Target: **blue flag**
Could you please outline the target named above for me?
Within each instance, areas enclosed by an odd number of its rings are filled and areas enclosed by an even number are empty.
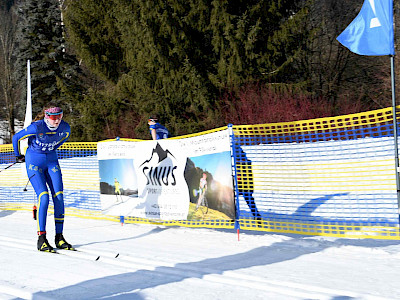
[[[358,15],[337,38],[337,40],[351,51],[357,54],[374,56],[383,55],[394,55],[394,43],[393,20],[393,0],[365,0],[365,1]]]

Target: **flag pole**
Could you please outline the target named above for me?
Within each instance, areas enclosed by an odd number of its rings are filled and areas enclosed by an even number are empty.
[[[24,128],[28,127],[32,122],[32,108],[31,89],[31,85],[30,66],[30,60],[27,60],[27,100],[25,116],[24,124]]]
[[[395,172],[396,176],[397,198],[399,214],[399,218],[400,216],[400,183],[399,170],[400,172],[399,165],[399,161],[398,140],[398,136],[397,117],[396,106],[395,85],[395,74],[394,55],[390,55],[391,61],[391,77],[392,95],[393,127],[394,140],[395,160]]]
[[[394,45],[395,15],[394,11],[393,0],[378,1],[370,0],[365,0],[363,5],[359,13],[356,17],[337,38],[340,43],[351,51],[359,55],[378,56],[389,55],[391,59],[391,75],[392,97],[393,128],[396,184],[399,221],[400,226],[400,181],[399,174],[400,170],[399,163],[398,136],[397,118],[395,92],[395,65],[394,61],[395,49]]]
[[[393,34],[393,53],[390,57],[391,65],[391,79],[392,97],[392,101],[393,125],[394,144],[395,164],[395,175],[396,179],[397,197],[398,206],[399,220],[400,222],[400,177],[399,173],[400,169],[399,162],[398,137],[397,114],[396,102],[395,81],[395,60],[394,62],[395,54],[394,46],[395,42],[395,18],[394,7],[392,3],[392,14]]]

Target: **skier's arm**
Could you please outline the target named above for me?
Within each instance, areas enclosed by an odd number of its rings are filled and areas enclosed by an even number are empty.
[[[18,157],[22,155],[22,149],[20,149],[20,141],[30,136],[32,136],[36,134],[36,127],[33,123],[26,128],[20,131],[13,136],[12,142],[15,156]]]
[[[151,131],[151,135],[153,140],[157,140],[157,138],[156,129],[150,129]]]

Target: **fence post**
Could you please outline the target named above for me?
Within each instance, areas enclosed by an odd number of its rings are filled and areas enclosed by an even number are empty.
[[[234,229],[237,229],[238,235],[238,240],[239,238],[239,234],[240,226],[239,221],[240,217],[239,196],[238,184],[237,179],[236,155],[236,153],[235,143],[236,143],[235,137],[233,131],[233,126],[232,124],[228,124],[228,128],[230,140],[231,157],[232,171],[232,175],[234,187],[235,209],[236,207],[235,214],[235,224]]]

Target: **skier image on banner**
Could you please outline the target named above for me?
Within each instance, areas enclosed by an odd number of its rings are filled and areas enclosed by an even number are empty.
[[[122,202],[123,202],[120,189],[121,186],[118,180],[117,179],[116,177],[114,180],[115,192],[115,194],[117,198],[117,203]],[[118,197],[119,194],[119,199]]]
[[[56,252],[46,238],[46,225],[47,213],[50,200],[49,189],[50,189],[54,206],[55,234],[55,243],[57,248],[71,250],[76,250],[63,238],[64,214],[63,180],[56,150],[70,137],[70,125],[62,120],[63,114],[63,110],[51,102],[43,108],[42,112],[37,115],[33,123],[13,136],[13,144],[14,152],[19,162],[26,162],[27,174],[38,198],[37,217],[37,231],[38,235],[37,248],[39,251],[50,252]],[[20,141],[28,137],[28,147],[25,157],[20,148]]]
[[[204,202],[205,194],[207,190],[207,174],[205,173],[204,172],[201,178],[200,177],[199,190],[199,195],[198,200],[196,206],[196,211],[199,207],[199,206],[203,204]]]

